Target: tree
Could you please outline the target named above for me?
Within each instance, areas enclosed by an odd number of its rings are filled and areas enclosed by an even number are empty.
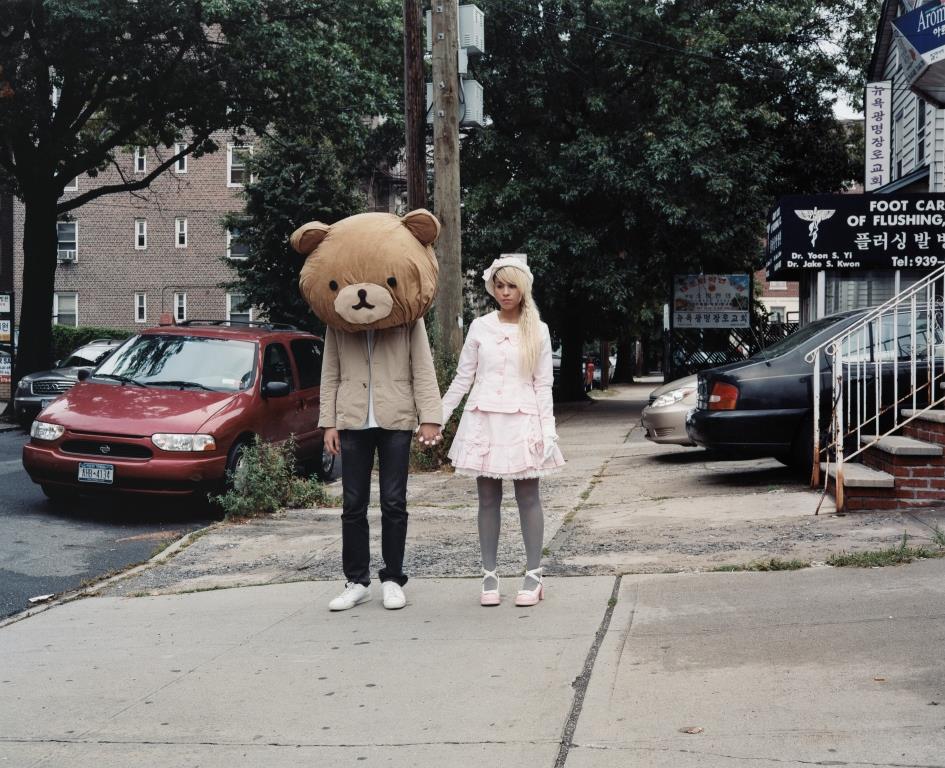
[[[358,56],[346,36],[361,23],[375,29],[379,23],[367,15],[391,3],[375,0],[354,6],[334,0],[142,0],[6,0],[0,36],[0,183],[22,199],[25,209],[23,294],[21,298],[20,346],[14,379],[49,364],[50,322],[57,251],[56,220],[95,197],[143,189],[184,155],[216,151],[213,135],[220,131],[264,133],[275,119],[290,120],[315,92],[336,94],[325,101],[340,129],[359,127],[364,115],[377,114],[376,76],[363,77]],[[94,188],[67,201],[60,201],[64,186],[81,173],[93,176],[115,163],[116,153],[135,145],[158,148],[161,162],[144,176]],[[354,19],[341,29],[337,20]]]
[[[854,175],[845,134],[833,116],[829,93],[842,85],[836,57],[823,44],[845,9],[846,1],[788,0],[601,0],[597,2],[502,0],[485,4],[489,50],[474,71],[484,87],[492,125],[469,136],[464,145],[465,252],[478,267],[500,252],[525,251],[536,276],[536,295],[546,319],[563,342],[562,385],[564,398],[581,397],[580,356],[585,337],[615,338],[624,329],[661,317],[671,274],[684,271],[745,271],[759,264],[765,215],[776,196],[792,192],[835,190]]]

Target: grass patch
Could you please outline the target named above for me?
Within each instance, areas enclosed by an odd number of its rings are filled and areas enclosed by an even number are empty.
[[[746,564],[734,564],[717,566],[712,569],[713,572],[744,572],[748,571],[757,572],[790,571],[804,569],[810,567],[810,562],[797,559],[786,560],[778,558],[770,558],[761,560],[752,561]]]
[[[826,564],[835,567],[858,567],[863,568],[884,567],[914,562],[915,560],[945,557],[945,536],[936,526],[932,541],[937,545],[934,549],[921,546],[913,547],[908,545],[908,535],[905,531],[898,546],[877,550],[854,553],[841,552],[827,557]]]

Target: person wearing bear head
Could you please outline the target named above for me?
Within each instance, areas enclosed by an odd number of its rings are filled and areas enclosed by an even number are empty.
[[[326,326],[321,379],[319,423],[328,452],[342,457],[342,564],[346,580],[345,588],[328,606],[331,611],[346,610],[371,599],[368,509],[375,452],[378,458],[381,517],[381,546],[384,566],[379,572],[385,609],[400,609],[407,604],[403,588],[408,579],[403,567],[407,527],[406,489],[411,438],[415,435],[424,446],[440,442],[441,400],[423,317],[436,292],[438,266],[432,246],[440,230],[439,221],[427,211],[418,208],[402,218],[385,213],[366,213],[349,217],[329,226],[316,221],[302,226],[291,237],[292,248],[307,257],[300,273],[300,291]]]
[[[564,466],[564,459],[558,447],[552,400],[553,373],[550,334],[532,298],[533,275],[522,257],[507,256],[495,260],[483,274],[486,290],[499,306],[497,310],[474,320],[469,328],[454,379],[443,398],[443,425],[472,386],[455,436],[448,454],[457,473],[476,477],[478,494],[478,525],[483,573],[480,605],[494,606],[500,603],[497,557],[503,479],[512,481],[517,502],[526,556],[525,577],[514,603],[518,606],[536,605],[544,596],[541,563],[544,523],[539,491],[539,478]]]

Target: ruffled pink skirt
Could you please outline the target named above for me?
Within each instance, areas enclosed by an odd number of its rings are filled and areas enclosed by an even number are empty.
[[[448,454],[457,474],[507,479],[524,479],[541,477],[556,471],[566,464],[564,458],[556,445],[553,455],[543,463],[543,441],[539,416],[519,412],[513,413],[497,413],[474,409],[464,411]]]

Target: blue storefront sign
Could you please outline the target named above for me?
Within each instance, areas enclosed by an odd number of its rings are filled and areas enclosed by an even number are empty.
[[[900,62],[905,80],[920,97],[939,107],[945,107],[945,0],[937,0],[919,7],[893,21]]]

